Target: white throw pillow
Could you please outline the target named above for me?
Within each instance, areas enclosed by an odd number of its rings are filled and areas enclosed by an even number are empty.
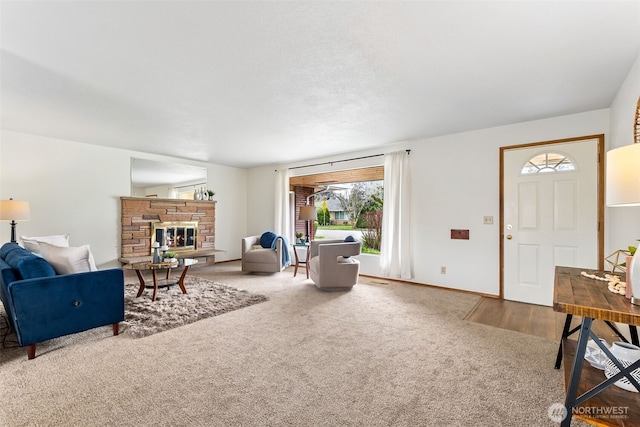
[[[94,259],[89,245],[85,245],[78,247],[61,247],[42,242],[39,243],[42,256],[54,269],[59,275],[93,271],[97,271]]]
[[[21,240],[23,244],[24,248],[35,254],[41,254],[39,243],[41,242],[60,247],[69,247],[69,234],[64,235],[53,235],[49,236],[33,237],[21,236]]]

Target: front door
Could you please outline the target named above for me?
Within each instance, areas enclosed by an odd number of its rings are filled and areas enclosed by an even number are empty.
[[[503,256],[502,260],[504,299],[542,305],[551,306],[553,302],[554,272],[555,265],[598,269],[599,247],[599,175],[600,137],[557,143],[503,149],[503,205],[502,220]]]

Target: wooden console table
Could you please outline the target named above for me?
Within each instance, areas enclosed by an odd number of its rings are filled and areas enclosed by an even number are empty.
[[[560,425],[570,427],[572,415],[592,424],[607,426],[627,426],[640,424],[640,394],[621,389],[612,385],[624,375],[631,380],[630,373],[640,366],[640,360],[633,364],[608,380],[603,371],[583,363],[588,339],[592,338],[610,359],[615,359],[607,347],[603,345],[591,329],[592,322],[597,319],[605,321],[621,323],[633,326],[640,326],[640,306],[632,305],[626,297],[608,291],[606,282],[598,281],[581,276],[581,271],[601,275],[606,272],[566,267],[556,267],[555,274],[554,299],[553,307],[555,311],[583,317],[578,342],[563,338],[564,367],[566,395],[565,404],[567,415]]]

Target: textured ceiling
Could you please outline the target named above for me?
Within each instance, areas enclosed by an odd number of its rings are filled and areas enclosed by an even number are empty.
[[[93,1],[1,1],[0,6],[1,87],[2,129],[243,167],[287,162],[364,149],[402,141],[587,111],[609,107],[640,50],[640,1],[502,1],[349,2]]]

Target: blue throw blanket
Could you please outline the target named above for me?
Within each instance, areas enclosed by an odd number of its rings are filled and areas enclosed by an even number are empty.
[[[283,267],[287,267],[291,265],[291,260],[289,250],[289,246],[288,241],[286,237],[282,235],[277,235],[273,240],[271,244],[271,248],[275,250],[276,249],[277,241],[278,239],[282,239],[282,257]]]

